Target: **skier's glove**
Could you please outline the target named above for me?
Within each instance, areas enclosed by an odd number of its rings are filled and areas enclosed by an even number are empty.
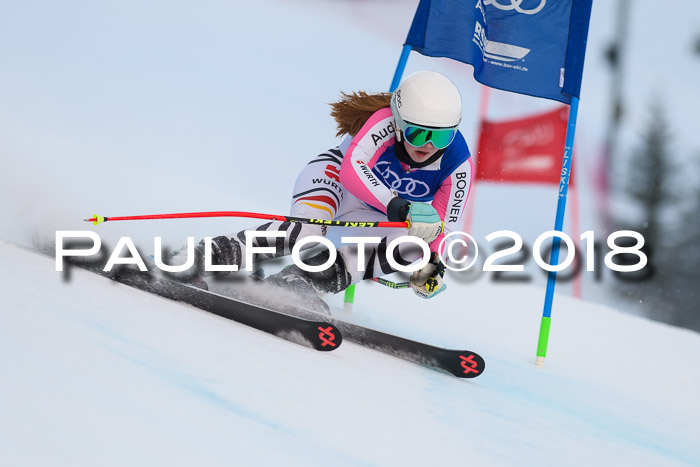
[[[412,203],[397,196],[393,198],[387,207],[387,217],[389,221],[409,221],[408,234],[422,239],[429,244],[436,239],[443,229],[443,223],[434,207],[430,204],[417,202]]]
[[[437,253],[433,252],[430,259],[429,263],[421,269],[413,272],[409,284],[417,295],[426,299],[431,298],[445,290],[446,286],[443,280],[445,268],[440,259]]]

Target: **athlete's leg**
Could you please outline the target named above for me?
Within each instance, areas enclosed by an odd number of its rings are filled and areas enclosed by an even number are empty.
[[[333,233],[334,237],[373,237],[378,238],[379,242],[363,245],[361,253],[358,244],[342,244],[338,241],[338,253],[342,258],[351,277],[350,283],[354,284],[364,280],[391,274],[396,271],[389,263],[387,256],[388,245],[398,238],[407,235],[407,230],[402,228],[341,228]],[[360,202],[352,202],[349,197],[345,204],[350,209],[346,212],[340,213],[336,220],[351,221],[386,221],[386,215],[375,210]],[[405,242],[398,245],[392,250],[392,256],[395,262],[403,266],[407,266],[421,259],[423,255],[423,251],[417,244]]]
[[[337,246],[336,260],[326,270],[319,272],[309,272],[296,265],[287,268],[270,278],[277,282],[296,285],[300,277],[312,284],[317,291],[328,293],[338,293],[354,283],[396,272],[388,260],[388,245],[394,240],[407,234],[406,229],[394,228],[331,227],[326,237]],[[358,221],[386,221],[386,215],[371,208],[349,193],[345,193],[340,212],[337,213],[336,220]],[[397,264],[407,266],[423,257],[423,251],[416,243],[401,243],[390,253]],[[306,259],[304,263],[314,266],[326,263],[329,258],[329,251],[324,251]],[[342,243],[342,237],[375,237],[377,242],[364,244],[360,249],[358,243]]]
[[[322,225],[272,221],[254,228],[212,238],[213,264],[237,264],[240,270],[248,268],[246,249],[252,247],[275,247],[274,253],[254,253],[253,262],[289,255],[297,241],[307,236],[324,236],[328,229]],[[297,217],[333,220],[342,205],[345,194],[338,177],[343,155],[337,147],[322,153],[307,164],[298,176],[295,184],[291,201],[290,216]],[[246,231],[254,230],[258,232],[271,232],[280,231],[286,234],[282,237],[256,237],[246,242]],[[303,248],[311,248],[314,244],[308,244]]]

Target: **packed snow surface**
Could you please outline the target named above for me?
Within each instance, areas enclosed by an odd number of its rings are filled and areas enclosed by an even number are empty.
[[[361,286],[356,308],[350,316],[337,309],[338,296],[329,300],[341,317],[437,345],[472,349],[486,357],[487,369],[478,379],[463,380],[346,342],[335,352],[321,353],[187,306],[147,294],[85,271],[72,269],[69,280],[55,270],[55,260],[7,243],[0,243],[0,375],[0,414],[0,465],[337,465],[697,465],[700,461],[700,409],[696,359],[700,352],[699,335],[570,298],[558,296],[546,369],[533,365],[542,291],[528,286],[452,286],[456,289],[435,299],[430,308],[408,291],[395,291],[376,286]]]

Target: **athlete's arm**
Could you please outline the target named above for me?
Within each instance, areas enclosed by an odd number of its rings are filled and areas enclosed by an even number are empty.
[[[451,175],[445,179],[436,193],[433,199],[432,205],[436,210],[444,223],[444,231],[430,245],[431,251],[438,252],[439,245],[445,235],[455,231],[460,231],[462,226],[462,219],[465,211],[466,203],[473,178],[473,167],[472,158],[469,157],[451,173]],[[447,250],[441,252],[445,255]]]
[[[386,149],[395,143],[395,131],[393,125],[393,116],[389,107],[379,110],[373,114],[353,138],[343,158],[340,171],[340,181],[345,189],[364,202],[386,213],[388,204],[395,195],[390,188],[386,186],[383,180],[372,172],[372,168]]]

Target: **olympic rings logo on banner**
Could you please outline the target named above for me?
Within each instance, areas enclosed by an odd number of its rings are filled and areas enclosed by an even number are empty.
[[[375,166],[390,188],[398,193],[418,198],[426,196],[430,193],[430,187],[425,182],[418,180],[407,178],[401,178],[394,171],[390,170],[390,162],[383,161],[385,162],[378,162]],[[381,166],[385,166],[387,166],[382,170]]]
[[[514,10],[519,13],[530,15],[534,15],[538,13],[543,9],[546,4],[546,0],[540,0],[540,4],[536,8],[528,10],[522,9],[521,6],[524,0],[510,0],[510,5],[503,5],[498,2],[498,0],[484,0],[484,5],[492,5],[497,8],[501,10],[507,11]]]

